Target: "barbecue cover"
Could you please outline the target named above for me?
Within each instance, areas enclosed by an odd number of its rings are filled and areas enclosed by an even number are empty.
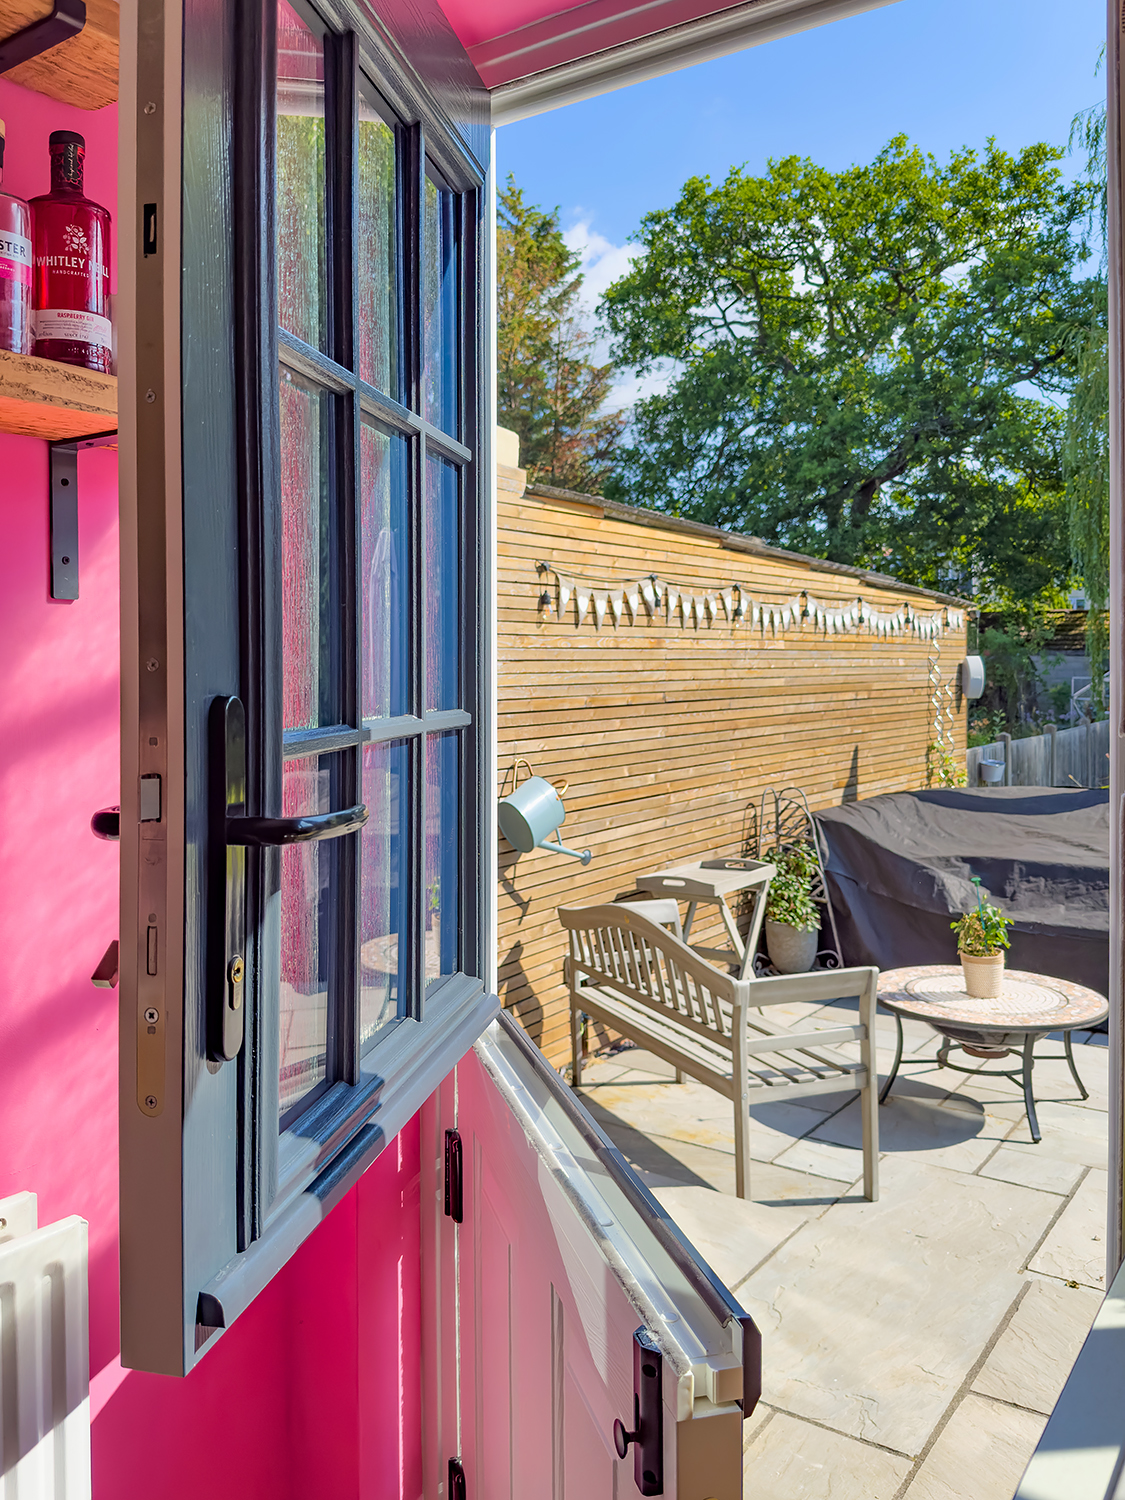
[[[1101,789],[998,788],[929,790],[883,795],[816,814],[828,851],[828,882],[845,962],[889,969],[906,965],[957,962],[955,939],[949,925],[955,916],[976,906],[971,876],[981,877],[983,894],[1013,919],[1007,966],[1081,983],[1104,995],[1108,993],[1109,879],[1108,793]]]

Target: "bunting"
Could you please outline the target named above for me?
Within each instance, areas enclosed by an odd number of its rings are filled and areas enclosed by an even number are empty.
[[[759,599],[750,588],[735,583],[701,591],[697,585],[686,588],[663,580],[654,574],[613,586],[592,585],[541,563],[537,570],[554,576],[556,587],[542,594],[542,607],[562,621],[574,599],[577,625],[581,626],[592,609],[595,629],[602,630],[610,619],[615,627],[653,617],[659,608],[670,623],[678,612],[682,628],[702,629],[719,623],[776,636],[798,629],[830,636],[859,632],[881,639],[911,635],[929,641],[940,639],[947,630],[959,631],[966,625],[967,611],[957,608],[918,609],[909,603],[882,610],[861,596],[848,600],[824,600],[804,591],[787,599]]]

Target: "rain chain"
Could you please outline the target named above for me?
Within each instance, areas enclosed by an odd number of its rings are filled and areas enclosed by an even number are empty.
[[[938,641],[946,629],[961,629],[967,618],[963,610],[945,608],[923,613],[904,603],[890,611],[880,610],[859,596],[847,603],[819,600],[805,590],[782,602],[757,598],[741,585],[733,584],[709,590],[672,584],[652,574],[623,585],[596,586],[561,573],[543,561],[535,565],[546,584],[538,599],[541,612],[562,621],[573,597],[580,627],[592,610],[595,626],[600,629],[608,614],[616,626],[656,616],[659,610],[669,622],[678,612],[685,627],[694,619],[696,629],[710,625],[721,617],[733,625],[747,625],[778,634],[790,628],[811,628],[826,635],[860,632],[886,637],[909,634]]]

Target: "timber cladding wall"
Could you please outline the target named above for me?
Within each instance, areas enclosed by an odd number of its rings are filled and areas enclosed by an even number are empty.
[[[499,838],[499,994],[557,1067],[569,1060],[567,993],[561,976],[565,945],[555,914],[558,906],[591,904],[630,892],[637,875],[712,852],[741,853],[763,788],[800,785],[814,808],[925,785],[927,746],[933,737],[928,662],[938,643],[909,633],[880,638],[862,630],[829,635],[805,625],[774,631],[719,617],[702,626],[641,605],[635,623],[627,610],[617,624],[608,610],[598,628],[592,605],[580,626],[573,597],[561,616],[539,605],[544,590],[559,600],[555,576],[537,572],[537,562],[601,591],[649,577],[711,593],[738,584],[744,599],[782,603],[805,591],[832,608],[857,603],[891,614],[905,605],[929,616],[946,598],[765,548],[700,527],[554,492],[525,492],[523,471],[502,467],[498,472],[498,763],[502,774],[523,756],[540,776],[569,778],[563,842],[594,853],[590,866],[543,851],[520,855]],[[965,626],[940,637],[941,676],[948,682],[965,654]],[[953,726],[960,764],[964,765],[965,716],[958,692]]]

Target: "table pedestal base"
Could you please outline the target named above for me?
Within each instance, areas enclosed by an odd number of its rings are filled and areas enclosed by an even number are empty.
[[[1016,1049],[991,1049],[975,1048],[940,1032],[939,1028],[935,1028],[943,1038],[936,1059],[939,1066],[977,1077],[1006,1077],[1022,1086],[1028,1122],[1033,1142],[1038,1144],[1042,1139],[1037,1120],[1032,1083],[1036,1033],[1025,1033],[1023,1037],[1020,1069],[983,1069],[971,1068],[948,1061],[951,1047],[957,1046],[973,1055],[983,1052],[987,1056],[1001,1057]],[[1042,1055],[1039,1060],[1065,1060],[1083,1101],[1089,1097],[1076,1068],[1072,1050],[1071,1031],[1067,1029],[1063,1031],[1064,1053]],[[884,1103],[899,1071],[904,1045],[904,1035],[901,1016],[895,1014],[897,1034],[895,1058],[890,1072],[880,1093],[879,1102]]]

